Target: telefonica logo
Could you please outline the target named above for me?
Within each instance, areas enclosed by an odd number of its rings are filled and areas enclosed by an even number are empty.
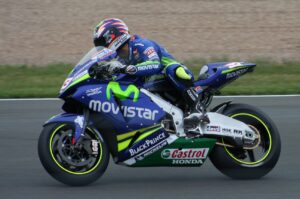
[[[160,112],[157,110],[152,110],[147,108],[130,106],[122,106],[120,107],[113,103],[105,101],[106,102],[102,102],[98,100],[91,100],[89,103],[89,108],[94,111],[98,112],[111,113],[115,114],[119,114],[120,110],[124,116],[124,117],[131,118],[137,117],[149,120],[155,120],[156,115]]]
[[[133,101],[136,102],[138,100],[139,96],[139,90],[136,86],[132,85],[130,85],[124,90],[122,90],[120,85],[119,82],[109,82],[108,86],[107,84],[106,95],[108,100],[112,99],[111,98],[111,94],[113,93],[117,98],[121,100],[125,100],[129,98],[132,93],[133,93]]]

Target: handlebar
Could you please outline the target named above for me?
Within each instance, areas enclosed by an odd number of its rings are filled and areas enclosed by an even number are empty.
[[[115,68],[111,69],[110,66],[109,62],[104,62],[102,63],[96,63],[94,64],[90,67],[88,72],[90,76],[96,79],[111,79],[113,74],[114,75],[115,75],[126,72],[121,68]]]

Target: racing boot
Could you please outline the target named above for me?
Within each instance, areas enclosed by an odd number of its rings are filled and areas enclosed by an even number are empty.
[[[199,97],[199,95],[196,91],[194,87],[190,87],[189,89],[185,90],[183,95],[185,100],[188,104],[191,111],[191,112],[188,116],[184,118],[184,128],[187,129],[193,129],[197,127],[200,123],[208,123],[210,122],[208,117],[207,117],[205,108],[204,107],[201,102],[201,93]]]

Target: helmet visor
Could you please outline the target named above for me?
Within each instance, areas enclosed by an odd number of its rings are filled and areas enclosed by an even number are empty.
[[[96,38],[94,39],[94,43],[95,47],[101,46],[106,47],[107,47],[107,45],[105,40],[102,36],[101,38]]]

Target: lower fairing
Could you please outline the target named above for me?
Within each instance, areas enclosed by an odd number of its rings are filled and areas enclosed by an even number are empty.
[[[135,156],[123,162],[122,163],[128,166],[133,167],[167,166],[170,167],[182,167],[201,166],[205,161],[209,155],[216,142],[216,139],[204,138],[193,138],[191,139],[179,137],[175,135],[171,135],[166,139],[159,143],[155,146],[150,148]]]

